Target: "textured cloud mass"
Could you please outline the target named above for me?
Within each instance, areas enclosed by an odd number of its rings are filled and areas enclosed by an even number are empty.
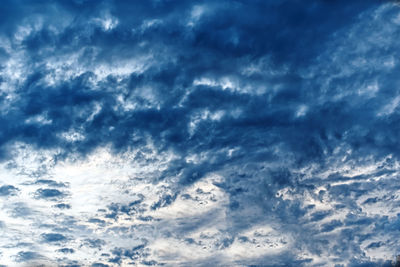
[[[170,1],[166,0],[132,1],[38,1],[4,0],[0,9],[0,266],[360,266],[389,266],[400,250],[400,140],[400,6],[394,1],[271,0],[267,1]]]

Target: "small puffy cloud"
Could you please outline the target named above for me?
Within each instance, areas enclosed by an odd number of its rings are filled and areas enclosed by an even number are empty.
[[[41,188],[37,190],[36,189],[35,196],[36,198],[49,199],[51,200],[61,198],[65,196],[65,193],[57,189],[53,189]]]
[[[45,233],[41,235],[43,242],[53,243],[54,242],[63,242],[67,240],[67,239],[64,235],[56,233]]]

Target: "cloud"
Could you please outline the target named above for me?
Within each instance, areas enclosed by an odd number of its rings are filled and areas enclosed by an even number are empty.
[[[133,4],[126,1],[36,1],[24,4],[20,1],[6,1],[0,10],[0,152],[2,183],[0,194],[3,199],[1,216],[8,234],[0,242],[13,247],[12,240],[22,240],[34,244],[25,251],[6,251],[0,260],[12,266],[16,262],[48,258],[60,264],[103,266],[115,264],[172,265],[259,265],[268,262],[274,266],[355,266],[385,264],[399,252],[397,228],[399,208],[397,177],[399,166],[398,132],[399,110],[398,39],[400,18],[398,6],[389,1],[285,1],[196,1],[174,2],[157,0]]]
[[[36,181],[35,184],[43,184],[54,187],[66,187],[67,185],[61,182],[57,182],[53,180],[44,179],[40,179]]]
[[[29,251],[20,251],[16,256],[16,262],[26,262],[31,260],[40,259],[42,256],[39,254],[35,252]]]
[[[54,206],[60,209],[70,209],[71,207],[69,204],[61,203],[57,204]]]
[[[108,267],[109,265],[101,263],[94,263],[90,266],[95,267]]]
[[[89,246],[91,248],[96,248],[100,250],[101,250],[102,246],[105,245],[105,241],[100,239],[85,239],[84,241],[84,245]]]
[[[71,248],[62,248],[57,251],[67,254],[71,254],[75,252],[75,250]]]
[[[19,190],[15,187],[11,185],[4,185],[0,187],[0,196],[6,196],[15,195],[18,191]]]
[[[65,194],[62,192],[56,189],[45,189],[39,188],[35,193],[35,194],[37,198],[50,199],[55,199],[63,197]]]
[[[50,242],[48,243],[57,242],[63,242],[67,240],[67,239],[64,235],[56,233],[45,233],[41,235],[43,242]]]

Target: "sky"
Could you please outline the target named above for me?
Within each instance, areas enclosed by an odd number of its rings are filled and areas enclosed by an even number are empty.
[[[390,266],[400,251],[400,5],[395,1],[373,0],[267,0],[174,1],[170,0],[126,1],[110,0],[3,0],[0,9],[0,266],[93,266],[324,266],[345,267]]]

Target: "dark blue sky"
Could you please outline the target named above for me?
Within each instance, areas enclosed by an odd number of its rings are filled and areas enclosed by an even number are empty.
[[[400,167],[400,6],[393,1],[270,0],[266,1],[178,1],[166,0],[132,1],[96,1],[82,0],[60,1],[7,1],[0,8],[0,214],[0,262],[6,266],[41,264],[66,266],[269,266],[387,266],[400,252],[400,220],[398,171]]]

